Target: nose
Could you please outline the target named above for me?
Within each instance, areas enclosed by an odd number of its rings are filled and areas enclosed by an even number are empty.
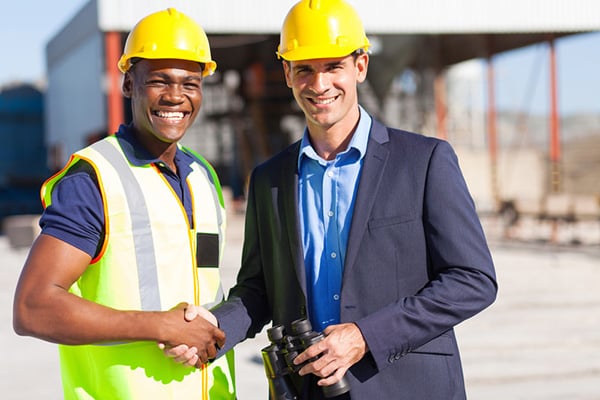
[[[182,85],[173,83],[168,85],[164,95],[163,96],[164,100],[174,104],[182,103],[184,97]]]
[[[328,73],[324,72],[315,72],[314,77],[311,85],[314,90],[318,92],[322,92],[326,91],[329,87],[330,83],[330,79]]]

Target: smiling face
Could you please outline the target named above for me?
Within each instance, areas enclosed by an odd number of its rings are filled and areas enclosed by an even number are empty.
[[[311,133],[318,131],[327,131],[333,128],[338,128],[347,132],[351,131],[357,122],[359,117],[357,84],[364,81],[366,77],[368,64],[368,54],[360,54],[355,56],[351,55],[345,57],[284,62],[283,65],[287,84],[292,90],[295,99],[305,115],[308,127]]]
[[[153,153],[158,156],[167,148],[181,139],[187,130],[193,123],[200,109],[202,98],[202,67],[199,63],[190,61],[170,59],[142,59],[126,74],[123,83],[123,94],[131,99],[133,123],[138,139]]]

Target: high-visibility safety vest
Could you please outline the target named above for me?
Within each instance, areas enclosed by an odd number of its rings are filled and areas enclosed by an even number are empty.
[[[65,168],[44,183],[41,193],[44,206],[51,204],[52,188],[78,160],[85,160],[94,168],[102,196],[105,216],[105,235],[103,247],[80,278],[70,288],[71,292],[84,298],[109,307],[122,310],[166,311],[183,301],[210,307],[221,301],[223,297],[218,266],[224,247],[225,213],[220,185],[212,167],[197,154],[186,182],[191,192],[194,223],[191,229],[184,207],[170,185],[154,165],[136,166],[130,165],[115,136],[110,136],[74,154]],[[234,363],[232,351],[201,369],[183,366],[166,357],[155,342],[130,342],[75,346],[59,345],[61,371],[65,399],[101,399],[105,400],[144,399],[187,399],[218,400],[235,398]]]

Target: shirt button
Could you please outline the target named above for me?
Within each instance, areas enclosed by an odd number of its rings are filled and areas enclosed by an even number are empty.
[[[333,171],[328,171],[327,173],[328,177],[333,177],[334,174]]]
[[[331,258],[334,258],[334,260],[337,256],[338,255],[334,252],[331,253]]]
[[[335,214],[334,213],[333,211],[328,211],[328,216],[331,217]]]
[[[333,295],[333,299],[336,301],[338,301],[340,297],[338,294],[334,294],[336,295]]]

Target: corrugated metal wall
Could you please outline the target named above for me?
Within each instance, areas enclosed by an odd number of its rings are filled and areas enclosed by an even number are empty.
[[[577,31],[600,30],[600,1],[594,0],[425,0],[413,1],[391,0],[349,0],[362,17],[367,33],[437,33],[504,32]],[[168,7],[174,7],[195,17],[209,33],[277,33],[288,10],[296,2],[292,0],[222,0],[218,1],[160,0],[133,1],[113,0],[98,0],[99,24],[103,30],[127,31],[142,17],[148,13]]]

